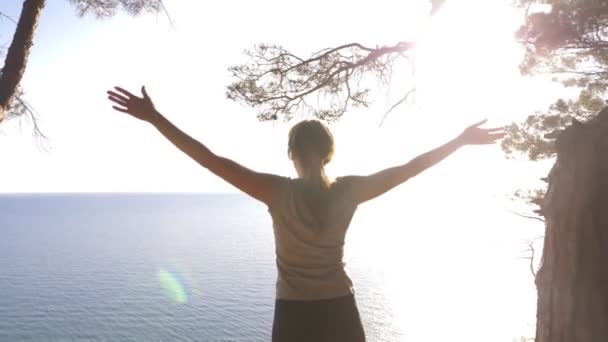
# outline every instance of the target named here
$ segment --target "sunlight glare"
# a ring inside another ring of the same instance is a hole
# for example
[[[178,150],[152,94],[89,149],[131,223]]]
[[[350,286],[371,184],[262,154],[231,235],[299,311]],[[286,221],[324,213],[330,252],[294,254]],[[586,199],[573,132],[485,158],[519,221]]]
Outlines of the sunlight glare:
[[[522,54],[522,49],[515,40],[514,35],[519,19],[518,13],[504,2],[473,0],[454,2],[447,2],[430,24],[427,32],[419,41],[417,55],[417,74],[420,87],[426,95],[426,101],[440,108],[471,112],[493,106],[510,98],[504,96],[521,82],[518,67]]]

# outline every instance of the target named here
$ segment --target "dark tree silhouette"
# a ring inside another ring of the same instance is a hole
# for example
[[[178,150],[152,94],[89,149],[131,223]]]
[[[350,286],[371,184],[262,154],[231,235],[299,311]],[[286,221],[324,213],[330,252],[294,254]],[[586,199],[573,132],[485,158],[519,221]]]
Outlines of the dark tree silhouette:
[[[537,272],[536,281],[538,292],[537,325],[536,342],[599,342],[608,340],[608,268],[606,264],[608,257],[608,213],[605,207],[608,199],[608,107],[586,123],[575,120],[558,136],[555,146],[557,154],[556,162],[549,175],[549,186],[542,202],[542,213],[547,220],[541,266]]]
[[[39,16],[45,4],[45,0],[27,0],[23,2],[23,7],[13,39],[6,54],[5,61],[0,77],[0,122],[4,119],[10,109],[23,108],[17,106],[12,102],[17,93],[18,87],[25,70],[31,47],[33,44],[34,33],[37,27]],[[12,113],[21,113],[19,109]]]
[[[524,154],[532,160],[556,157],[556,161],[547,179],[548,188],[533,192],[528,198],[541,207],[536,211],[545,218],[544,246],[540,267],[536,275],[538,298],[536,342],[591,342],[608,341],[608,269],[605,264],[608,256],[608,218],[604,207],[608,200],[608,185],[606,178],[608,167],[608,109],[604,108],[608,81],[608,0],[541,1],[523,0],[519,3],[527,9],[526,22],[517,33],[517,37],[526,48],[526,54],[520,68],[523,74],[545,73],[554,75],[554,80],[579,90],[579,96],[573,99],[559,99],[545,111],[532,114],[522,123],[514,123],[508,130],[509,135],[503,142],[504,151],[509,155]]]

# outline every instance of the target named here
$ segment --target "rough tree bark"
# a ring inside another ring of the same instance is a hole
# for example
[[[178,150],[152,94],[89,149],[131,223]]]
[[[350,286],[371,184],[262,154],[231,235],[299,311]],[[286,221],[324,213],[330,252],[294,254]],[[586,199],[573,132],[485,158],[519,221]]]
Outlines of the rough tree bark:
[[[536,278],[538,297],[536,342],[608,342],[608,108],[604,108],[597,116],[585,123],[575,121],[560,134],[556,140],[557,160],[548,177],[549,186],[542,205],[542,211],[546,221],[546,230],[542,262]]]
[[[4,66],[0,75],[0,122],[3,120],[11,105],[12,100],[16,94],[20,82],[24,73],[31,47],[33,44],[34,33],[37,27],[39,16],[45,4],[45,0],[25,0],[13,39],[6,55]]]

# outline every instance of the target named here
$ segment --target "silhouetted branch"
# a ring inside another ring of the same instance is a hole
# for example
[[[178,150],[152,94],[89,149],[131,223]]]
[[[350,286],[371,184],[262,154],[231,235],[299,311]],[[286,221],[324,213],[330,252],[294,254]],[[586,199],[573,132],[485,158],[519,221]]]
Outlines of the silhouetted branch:
[[[175,28],[173,24],[172,18],[170,17],[169,13],[166,8],[163,1],[161,0],[159,0],[160,6],[162,10],[165,14],[168,20],[171,27],[174,28]]]
[[[46,140],[47,138],[40,129],[38,122],[38,116],[33,109],[33,107],[25,100],[21,96],[17,96],[15,99],[24,109],[26,115],[30,120],[33,127],[33,135],[40,140]]]
[[[409,98],[409,96],[415,92],[416,90],[416,88],[412,88],[398,101],[385,113],[379,125],[379,128],[383,124],[386,118],[390,112],[391,112],[397,107]]]
[[[10,107],[6,114],[5,120],[26,120],[31,124],[33,129],[32,132],[33,137],[37,140],[39,146],[42,146],[42,142],[47,140],[47,138],[41,130],[39,124],[38,119],[38,115],[30,104],[24,99],[23,92],[18,89],[18,93],[13,99]]]
[[[535,267],[535,263],[536,251],[534,245],[534,240],[537,240],[542,238],[543,237],[538,237],[535,239],[530,241],[526,241],[526,244],[527,248],[522,252],[526,252],[530,254],[529,255],[525,257],[521,257],[524,259],[528,259],[530,260],[529,264],[529,268],[532,275],[535,279],[537,272]]]
[[[0,12],[0,17],[2,17],[7,19],[12,22],[16,25],[17,23],[18,22],[11,17],[7,15],[2,12]]]
[[[392,66],[398,58],[402,58],[413,45],[409,42],[400,42],[392,46],[370,48],[358,43],[351,43],[328,49],[324,49],[305,59],[298,57],[280,46],[259,44],[244,53],[252,60],[249,64],[244,64],[230,67],[229,71],[239,80],[228,87],[227,97],[251,106],[259,110],[258,116],[259,120],[276,120],[281,114],[288,120],[292,117],[296,109],[307,109],[309,114],[330,121],[338,119],[348,108],[349,102],[354,106],[367,106],[371,103],[367,98],[370,89],[360,87],[360,81],[364,72],[376,73],[381,80],[386,80],[392,71]],[[316,92],[323,97],[324,103],[319,103],[319,108],[308,106],[305,101],[307,97]],[[350,81],[357,80],[355,84]]]
[[[536,339],[534,338],[532,338],[520,336],[519,338],[513,340],[513,342],[532,342]]]
[[[520,213],[513,211],[511,211],[512,213],[516,215],[524,218],[537,220],[543,222],[544,224],[545,220],[542,217],[538,216],[529,215]]]
[[[131,15],[138,15],[145,11],[158,13],[164,6],[161,0],[69,0],[76,8],[80,16],[83,16],[89,13],[93,13],[98,17],[110,17],[116,14],[119,9],[121,9]]]
[[[530,271],[533,277],[536,277],[536,271],[534,266],[535,250],[533,243],[534,242],[528,242],[528,250],[526,251],[530,252],[530,256],[529,257],[530,261],[529,265],[530,269]]]

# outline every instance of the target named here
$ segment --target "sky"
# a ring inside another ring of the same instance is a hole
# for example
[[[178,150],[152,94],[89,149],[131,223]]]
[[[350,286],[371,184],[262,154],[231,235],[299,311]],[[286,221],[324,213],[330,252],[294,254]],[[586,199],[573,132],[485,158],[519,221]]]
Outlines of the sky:
[[[68,1],[48,1],[41,18],[23,83],[28,99],[39,115],[41,128],[48,137],[42,150],[31,136],[31,126],[15,121],[3,124],[0,139],[0,159],[4,165],[0,192],[200,191],[219,192],[235,190],[181,154],[148,125],[111,110],[104,92],[116,84],[134,90],[145,84],[158,109],[185,131],[209,146],[216,153],[228,157],[256,170],[295,176],[285,152],[287,130],[293,123],[260,123],[255,117],[255,111],[225,98],[225,87],[232,81],[226,68],[245,60],[242,51],[259,42],[276,43],[303,55],[327,47],[355,41],[370,45],[388,45],[404,39],[416,38],[418,46],[415,52],[415,80],[404,67],[394,74],[391,89],[374,88],[374,105],[366,109],[349,111],[341,121],[330,126],[336,137],[337,155],[328,168],[330,175],[364,174],[405,162],[419,154],[452,138],[468,125],[486,117],[491,125],[504,125],[545,107],[555,97],[543,95],[557,87],[543,80],[523,77],[516,71],[523,52],[512,36],[523,16],[506,1],[467,0],[447,3],[441,12],[430,21],[426,18],[427,1],[309,1],[306,6],[293,7],[284,1],[274,0],[247,1],[236,0],[216,3],[166,1],[173,26],[163,13],[142,15],[134,18],[123,14],[110,18],[78,17]],[[494,173],[511,167],[526,175],[525,161],[505,159],[498,146],[468,148],[452,158],[450,167],[470,171],[472,162],[479,173]],[[384,113],[413,83],[417,86],[415,104],[405,105],[390,114],[382,126],[378,127]],[[0,22],[0,42],[8,44],[15,26],[9,20]],[[16,18],[20,10],[20,1],[12,1],[1,7],[3,12]],[[441,170],[453,174],[455,170],[445,165]]]

